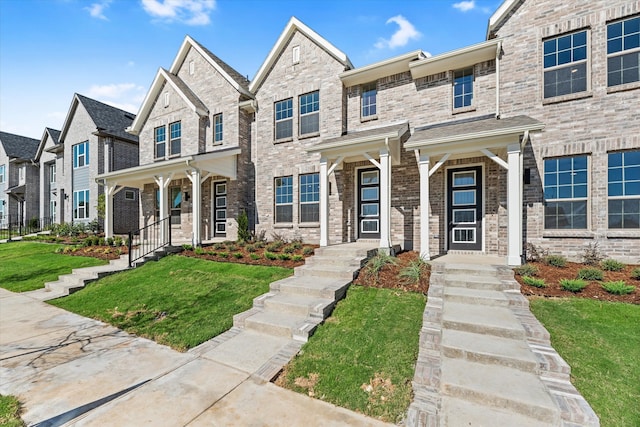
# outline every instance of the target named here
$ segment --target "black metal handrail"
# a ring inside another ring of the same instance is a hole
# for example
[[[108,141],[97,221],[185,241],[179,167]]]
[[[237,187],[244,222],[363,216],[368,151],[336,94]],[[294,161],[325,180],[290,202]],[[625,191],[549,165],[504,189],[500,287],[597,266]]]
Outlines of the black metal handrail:
[[[53,223],[53,218],[51,217],[33,218],[27,221],[12,220],[11,216],[7,217],[7,222],[0,222],[0,239],[5,239],[10,240],[14,237],[23,236],[39,232],[50,228]]]
[[[129,232],[128,251],[129,263],[129,267],[133,266],[134,262],[166,246],[171,246],[171,216],[148,225],[138,230]]]

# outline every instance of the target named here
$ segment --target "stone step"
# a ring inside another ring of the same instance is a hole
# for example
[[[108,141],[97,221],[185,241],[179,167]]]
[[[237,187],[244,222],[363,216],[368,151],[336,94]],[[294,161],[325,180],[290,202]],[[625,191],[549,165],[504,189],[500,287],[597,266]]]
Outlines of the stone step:
[[[326,265],[318,266],[305,265],[294,268],[294,275],[298,277],[316,277],[340,279],[351,281],[357,276],[358,269],[336,265]]]
[[[508,308],[491,306],[464,304],[452,302],[446,302],[444,305],[442,319],[443,327],[468,332],[493,335],[506,338],[520,339],[525,340],[525,331],[519,321],[512,312]]]
[[[500,426],[537,427],[549,427],[549,423],[514,412],[510,412],[496,408],[491,408],[466,400],[450,397],[445,397],[442,401],[442,412],[443,416],[442,425],[450,427],[465,426],[481,426],[479,427]]]
[[[322,319],[314,319],[272,311],[266,310],[254,314],[244,319],[244,329],[251,330],[275,336],[282,336],[299,341],[306,342],[313,333]]]
[[[314,317],[322,320],[328,316],[337,302],[332,299],[317,298],[312,296],[270,292],[254,299],[254,307],[264,307],[271,311],[277,311],[283,313],[295,315],[303,317]]]
[[[442,371],[441,380],[442,390],[445,395],[470,401],[482,405],[486,405],[507,412],[513,412],[544,422],[559,425],[560,419],[560,411],[555,405],[546,388],[535,374],[511,368],[470,362],[463,360],[444,357],[442,361]],[[498,425],[494,423],[489,425]]]
[[[487,335],[454,330],[446,328],[442,333],[442,351],[445,356],[475,362],[508,367],[532,373],[536,373],[539,362],[525,341]]]
[[[474,304],[493,306],[500,306],[505,307],[509,306],[509,300],[503,292],[494,290],[490,290],[470,288],[456,287],[449,286],[444,289],[445,300],[459,303]]]
[[[350,281],[325,278],[303,277],[292,276],[271,283],[270,286],[271,291],[278,291],[282,293],[297,295],[303,295],[321,298],[332,299],[342,299],[346,293],[349,286]]]
[[[462,264],[449,263],[442,265],[438,265],[437,268],[442,269],[445,274],[451,274],[469,276],[486,276],[493,277],[497,274],[497,270],[494,266],[481,264]]]
[[[453,287],[459,287],[475,289],[494,290],[501,291],[519,288],[517,282],[509,281],[503,281],[493,276],[477,276],[455,273],[457,274],[446,274],[445,279],[445,285]]]
[[[304,265],[318,267],[327,265],[332,266],[342,266],[357,269],[361,268],[364,263],[364,259],[360,257],[344,256],[326,256],[314,255],[314,256],[307,258]]]
[[[339,257],[344,256],[353,257],[360,257],[364,258],[372,256],[377,253],[377,248],[373,245],[367,245],[345,244],[343,245],[336,245],[316,248],[313,254],[318,256]]]

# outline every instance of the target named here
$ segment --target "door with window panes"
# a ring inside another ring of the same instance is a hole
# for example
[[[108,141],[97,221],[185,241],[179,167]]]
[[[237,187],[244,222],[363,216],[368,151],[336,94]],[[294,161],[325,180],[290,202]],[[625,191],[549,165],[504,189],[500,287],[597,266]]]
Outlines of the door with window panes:
[[[358,169],[358,222],[359,238],[368,239],[366,238],[376,239],[380,238],[380,176],[379,169],[374,168],[372,169]]]
[[[456,169],[449,169],[447,173],[447,193],[448,243],[449,250],[482,250],[482,167],[475,167]]]
[[[213,217],[214,215],[214,237],[226,237],[227,202],[227,184],[224,182],[214,182],[213,187],[213,191],[214,195],[213,200],[214,212]]]

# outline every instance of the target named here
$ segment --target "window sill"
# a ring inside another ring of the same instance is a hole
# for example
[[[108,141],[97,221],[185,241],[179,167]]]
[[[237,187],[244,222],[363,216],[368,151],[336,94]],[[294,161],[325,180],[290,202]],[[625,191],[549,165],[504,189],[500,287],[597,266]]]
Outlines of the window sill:
[[[476,107],[474,106],[469,106],[465,107],[455,108],[452,110],[452,115],[462,114],[463,113],[472,112],[476,111]]]
[[[609,239],[640,239],[640,229],[618,229],[616,230],[611,230],[607,231],[606,236]]]
[[[218,146],[223,145],[223,141],[214,141],[212,145],[214,146]]]
[[[586,238],[591,239],[595,238],[594,233],[588,230],[580,229],[561,229],[555,230],[544,230],[542,237],[545,238]]]
[[[277,144],[284,143],[293,141],[293,137],[288,137],[286,138],[277,139],[272,143]]]
[[[274,229],[291,229],[293,228],[293,224],[291,223],[277,223],[273,225]]]
[[[172,159],[181,157],[181,153],[176,153],[178,154],[173,154],[168,156],[168,159]]]
[[[640,88],[640,81],[636,82],[634,82],[630,83],[607,87],[607,94],[620,92],[632,90]]]
[[[569,94],[548,98],[543,99],[542,105],[547,105],[559,103],[576,100],[593,97],[592,91],[587,91],[573,94]]]
[[[361,123],[377,120],[379,120],[378,119],[377,115],[369,115],[371,116],[361,117],[361,120],[360,118]]]
[[[317,137],[321,134],[318,132],[313,132],[315,133],[304,134],[300,134],[298,138],[299,139],[306,139],[316,137]]]
[[[299,223],[298,226],[300,228],[318,228],[320,227],[320,223],[318,222],[308,222],[304,223]]]

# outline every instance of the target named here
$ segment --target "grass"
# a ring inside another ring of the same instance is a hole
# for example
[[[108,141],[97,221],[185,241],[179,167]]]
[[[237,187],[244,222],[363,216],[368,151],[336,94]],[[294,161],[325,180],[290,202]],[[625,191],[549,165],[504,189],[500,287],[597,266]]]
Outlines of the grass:
[[[228,263],[220,263],[179,256],[170,256],[155,262],[146,263],[139,268],[103,278],[89,285],[81,291],[64,298],[49,301],[54,305],[81,315],[98,319],[137,335],[145,337],[182,351],[191,348],[220,334],[232,327],[232,316],[250,308],[255,297],[268,291],[270,282],[289,276],[293,270],[277,267],[267,267]]]
[[[19,415],[21,410],[19,401],[13,396],[0,395],[0,426],[5,427],[20,427],[25,426]]]
[[[72,269],[106,264],[109,262],[94,258],[56,254],[55,250],[63,245],[25,242],[14,242],[0,245],[0,286],[14,292],[24,292],[42,288],[45,282],[56,281],[59,275],[71,273]]]
[[[340,302],[332,315],[303,348],[301,353],[287,367],[280,382],[285,387],[308,394],[340,406],[391,422],[399,421],[405,414],[411,399],[412,388],[411,384],[419,346],[419,333],[422,323],[422,316],[426,300],[422,294],[375,288],[362,287],[353,285],[349,290],[346,299]]]
[[[578,298],[569,299],[535,299],[531,301],[531,309],[534,314],[550,332],[552,345],[572,367],[572,381],[598,414],[602,427],[640,426],[640,363],[640,305],[615,303]]]

